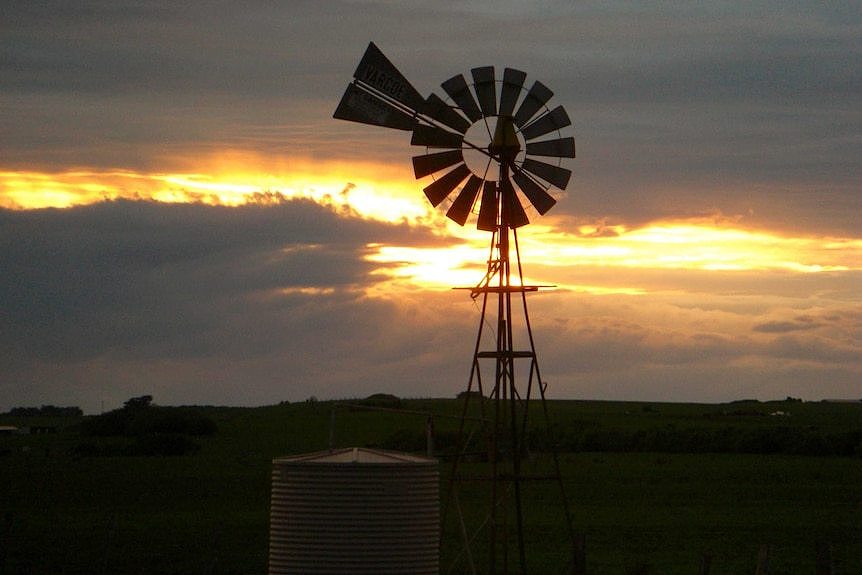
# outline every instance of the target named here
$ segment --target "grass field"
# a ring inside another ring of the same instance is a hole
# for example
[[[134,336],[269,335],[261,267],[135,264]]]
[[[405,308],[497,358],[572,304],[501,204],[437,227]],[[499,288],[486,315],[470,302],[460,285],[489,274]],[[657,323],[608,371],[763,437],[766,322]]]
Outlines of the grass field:
[[[713,556],[711,574],[753,574],[759,546],[770,545],[770,574],[814,574],[816,543],[830,542],[838,573],[862,573],[862,459],[858,454],[835,456],[832,445],[853,439],[862,427],[862,404],[781,402],[702,405],[559,401],[550,403],[555,433],[578,450],[560,455],[575,528],[586,536],[588,573],[623,575],[646,563],[654,574],[697,574],[702,554]],[[422,450],[425,416],[362,410],[321,402],[256,408],[199,408],[219,427],[215,435],[195,439],[202,446],[196,454],[174,457],[130,456],[81,456],[76,449],[82,441],[76,418],[46,421],[0,416],[0,425],[56,425],[57,434],[0,436],[0,573],[266,573],[271,460],[279,456],[325,449],[333,436],[335,446],[367,445]],[[537,573],[556,572],[544,566],[567,556],[559,526],[558,489],[540,483],[528,489],[526,516]],[[401,403],[403,409],[439,414],[434,423],[444,449],[454,430],[459,406],[455,400],[408,400]],[[703,451],[729,437],[743,453]],[[465,508],[486,496],[481,485],[463,495]],[[825,449],[822,455],[797,455],[790,440],[803,443],[805,453]],[[450,544],[446,536],[442,564],[447,565]],[[441,464],[444,485],[448,467]],[[657,452],[643,449],[663,445]]]

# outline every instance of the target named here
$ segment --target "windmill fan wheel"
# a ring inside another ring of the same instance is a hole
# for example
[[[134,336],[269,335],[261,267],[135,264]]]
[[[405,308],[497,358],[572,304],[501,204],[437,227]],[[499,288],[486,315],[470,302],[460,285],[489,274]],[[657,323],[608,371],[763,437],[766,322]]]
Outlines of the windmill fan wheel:
[[[573,136],[564,137],[560,131],[572,124],[562,105],[551,109],[547,105],[554,93],[538,80],[527,91],[525,87],[526,73],[506,67],[501,81],[496,80],[494,66],[472,68],[472,84],[460,73],[441,84],[449,98],[449,102],[432,93],[418,110],[435,124],[415,123],[410,144],[427,147],[426,154],[412,157],[416,179],[433,176],[434,181],[422,190],[435,207],[449,200],[446,216],[463,226],[474,211],[478,213],[477,228],[494,232],[499,223],[515,229],[530,222],[524,208],[524,200],[542,216],[557,202],[550,192],[552,188],[566,189],[572,172],[560,165],[561,158],[575,158],[575,142]],[[536,157],[559,159],[556,164],[541,160]],[[498,219],[504,201],[505,222]]]

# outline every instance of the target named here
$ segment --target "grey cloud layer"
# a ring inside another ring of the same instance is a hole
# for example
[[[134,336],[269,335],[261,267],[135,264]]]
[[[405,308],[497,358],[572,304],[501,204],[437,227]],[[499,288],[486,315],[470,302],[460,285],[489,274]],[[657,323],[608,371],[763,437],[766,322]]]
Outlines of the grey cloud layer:
[[[828,397],[858,397],[862,360],[857,347],[862,334],[859,310],[853,299],[832,301],[828,307],[817,295],[761,298],[750,301],[738,296],[702,294],[692,298],[681,294],[650,298],[650,306],[642,306],[642,297],[579,296],[562,298],[559,294],[537,300],[539,304],[533,307],[546,377],[555,384],[554,393],[570,397],[599,397],[647,400],[658,397],[681,401],[727,401],[744,397],[771,398],[792,395],[813,399]],[[702,307],[693,309],[692,302]],[[791,315],[791,320],[778,319]]]
[[[371,241],[420,246],[440,241],[407,228],[342,217],[306,200],[236,208],[117,201],[63,210],[0,211],[0,299],[3,303],[0,325],[0,411],[16,404],[73,403],[95,411],[103,400],[111,407],[136,394],[151,393],[164,403],[223,403],[247,405],[317,397],[358,397],[381,391],[409,396],[452,396],[466,386],[478,309],[463,292],[401,291],[397,299],[369,297],[364,290],[381,280],[363,258]],[[730,400],[741,396],[776,397],[792,394],[809,398],[851,396],[862,369],[857,347],[862,335],[857,293],[851,289],[819,290],[811,277],[775,278],[786,290],[767,289],[756,274],[727,278],[712,292],[706,287],[724,276],[705,273],[655,274],[643,278],[658,293],[647,296],[596,296],[559,292],[531,298],[531,310],[542,367],[553,397],[692,400]]]
[[[15,364],[35,357],[46,359],[57,356],[80,360],[109,352],[121,356],[149,357],[227,352],[265,346],[246,325],[250,339],[218,334],[224,320],[240,322],[247,312],[253,318],[281,312],[284,301],[273,294],[293,288],[357,290],[369,283],[370,264],[362,261],[366,242],[397,239],[408,240],[412,233],[402,227],[380,226],[338,217],[311,202],[295,201],[281,206],[228,208],[119,201],[71,209],[0,213],[0,266],[4,271],[0,289],[5,315],[0,331],[3,348],[16,352],[3,356]]]
[[[425,307],[433,297],[410,303],[408,296],[401,303],[366,297],[363,290],[378,281],[368,274],[374,267],[363,259],[369,242],[424,244],[439,241],[407,228],[340,217],[308,201],[292,201],[277,205],[233,208],[118,201],[64,210],[0,211],[0,300],[3,304],[0,326],[2,409],[11,401],[61,402],[65,396],[91,410],[98,405],[98,396],[115,403],[142,390],[158,395],[164,403],[200,402],[245,404],[304,398],[310,395],[345,397],[383,391],[410,390],[417,396],[454,366],[432,344],[447,334],[461,339],[463,324]]]

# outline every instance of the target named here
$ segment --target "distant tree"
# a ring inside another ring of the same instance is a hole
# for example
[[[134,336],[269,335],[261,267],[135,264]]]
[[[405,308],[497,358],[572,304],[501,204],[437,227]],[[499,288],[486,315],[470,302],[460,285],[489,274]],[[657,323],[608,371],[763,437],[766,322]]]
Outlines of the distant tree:
[[[151,404],[152,396],[143,396],[138,398],[133,398],[126,402],[123,408],[83,419],[81,430],[85,435],[107,437],[115,436],[138,437],[155,434],[165,434],[198,436],[213,435],[218,431],[214,421],[199,410],[194,408],[156,406]]]
[[[401,399],[392,394],[384,393],[375,393],[360,401],[365,405],[370,405],[380,407],[399,407],[401,403]]]
[[[50,405],[43,405],[40,409],[41,415],[56,417],[61,417],[80,416],[84,414],[79,407],[62,407]]]
[[[142,435],[136,437],[133,443],[126,447],[124,454],[135,456],[179,456],[194,453],[200,449],[200,445],[187,436],[182,434],[168,433],[154,433],[150,434]]]
[[[152,404],[153,397],[150,395],[142,395],[144,396],[133,397],[126,401],[123,408],[129,410],[147,408]]]
[[[81,425],[82,432],[86,435],[104,437],[108,437],[125,435],[129,418],[129,411],[122,409],[118,409],[85,418]]]

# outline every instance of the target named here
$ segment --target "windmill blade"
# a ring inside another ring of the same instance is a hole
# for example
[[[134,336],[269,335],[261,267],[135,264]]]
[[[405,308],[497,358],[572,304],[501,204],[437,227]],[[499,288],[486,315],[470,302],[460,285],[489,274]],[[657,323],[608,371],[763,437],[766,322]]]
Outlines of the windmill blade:
[[[347,88],[333,116],[334,118],[378,126],[404,130],[412,130],[416,124],[416,120],[411,116],[370,92],[361,88],[352,82]]]
[[[414,111],[418,111],[422,106],[424,99],[421,95],[406,79],[403,75],[389,60],[374,43],[370,42],[353,76],[358,81],[405,105]]]
[[[529,220],[523,207],[509,179],[504,179],[501,183],[503,197],[506,207],[504,214],[504,224],[511,228],[517,228],[529,223]]]
[[[413,130],[411,144],[414,145],[426,146],[430,148],[461,148],[463,141],[463,135],[450,132],[441,128],[420,124],[416,124]]]
[[[526,79],[526,73],[515,69],[505,68],[503,81],[501,89],[499,116],[511,116],[518,97],[523,87],[524,80]]]
[[[471,173],[468,167],[462,163],[442,177],[424,188],[423,190],[433,206],[437,206]]]
[[[417,156],[412,157],[415,176],[418,179],[463,161],[463,152],[459,149]]]
[[[469,118],[471,122],[475,122],[482,118],[482,114],[476,102],[471,93],[463,75],[459,74],[440,84],[446,92],[459,107],[462,112]]]
[[[555,205],[556,201],[547,191],[522,170],[514,170],[512,178],[539,214],[543,215]]]
[[[461,190],[447,211],[446,216],[462,226],[465,224],[478,195],[480,186],[483,180],[475,175],[471,175],[467,182]]]
[[[514,121],[517,126],[521,127],[541,109],[553,95],[552,91],[540,82],[536,81],[530,89],[524,100],[515,114]]]
[[[575,158],[575,142],[573,136],[565,138],[535,142],[526,142],[526,155],[532,155],[555,157]]]
[[[478,215],[477,228],[484,231],[495,231],[497,228],[497,220],[498,208],[496,198],[496,183],[492,181],[485,181],[483,187],[479,213]]]
[[[447,104],[438,96],[432,93],[425,101],[421,109],[422,113],[442,123],[456,131],[462,134],[466,132],[470,125],[470,123]]]
[[[558,106],[553,110],[539,118],[522,129],[521,132],[526,141],[534,138],[562,128],[571,125],[571,121],[566,112],[562,106]]]
[[[486,66],[472,69],[471,71],[474,81],[474,87],[482,112],[485,117],[497,115],[495,78],[493,66]]]
[[[528,158],[524,160],[521,168],[524,170],[544,180],[561,189],[566,188],[571,175],[571,171],[561,167]]]

